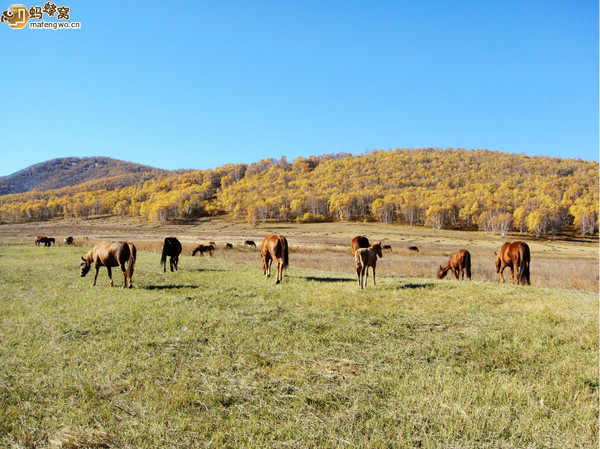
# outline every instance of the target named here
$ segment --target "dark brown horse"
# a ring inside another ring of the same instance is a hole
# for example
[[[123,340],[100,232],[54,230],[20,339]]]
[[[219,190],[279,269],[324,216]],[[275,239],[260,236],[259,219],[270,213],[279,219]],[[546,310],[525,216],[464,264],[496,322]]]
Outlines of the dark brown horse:
[[[250,240],[246,240],[244,243],[245,246],[256,247],[256,243],[254,241]]]
[[[40,246],[41,242],[42,244],[42,239],[46,238],[44,237],[46,236],[37,236],[35,240],[35,246]]]
[[[169,257],[170,269],[171,272],[178,270],[178,262],[179,256],[182,251],[182,246],[178,239],[174,237],[166,237],[164,240],[162,253],[161,258],[161,263],[163,266],[163,271],[166,272],[166,260],[167,256]]]
[[[74,243],[74,238],[71,236],[64,238],[64,243],[68,245],[70,245]]]
[[[192,252],[192,256],[196,256],[194,255],[199,252],[201,256],[204,256],[205,251],[206,253],[207,251],[212,258],[214,251],[215,248],[211,245],[203,245],[201,244],[194,248]]]
[[[411,246],[408,248],[410,252],[414,252],[418,253],[419,251],[418,247],[414,246]]]
[[[351,243],[351,251],[353,256],[355,256],[356,250],[360,248],[368,248],[370,245],[368,238],[364,236],[358,236],[354,237]]]
[[[45,247],[49,247],[53,244],[51,243],[55,243],[55,238],[52,237],[38,236],[36,239],[35,243],[37,247],[43,243]]]
[[[132,279],[136,257],[136,248],[133,243],[121,241],[120,242],[100,243],[96,245],[83,257],[80,266],[81,270],[80,275],[84,278],[89,271],[93,262],[95,269],[95,273],[94,280],[92,285],[95,286],[99,270],[101,266],[106,266],[110,282],[110,286],[114,285],[112,278],[111,268],[119,266],[124,276],[123,288],[132,287]]]
[[[264,239],[261,245],[261,254],[263,273],[266,277],[270,277],[270,270],[273,260],[277,260],[277,277],[276,284],[281,283],[283,270],[289,265],[288,250],[288,244],[286,239],[284,236],[276,235],[267,235]]]
[[[503,271],[508,266],[511,271],[511,283],[518,285],[530,285],[530,251],[528,245],[522,241],[518,241],[513,243],[507,242],[503,244],[498,253],[494,252],[495,258],[496,271],[499,275],[502,283],[504,283]],[[517,272],[517,277],[515,277],[515,269]]]
[[[368,267],[372,267],[373,275],[373,284],[376,285],[376,278],[375,273],[377,257],[382,258],[382,253],[381,242],[377,242],[367,248],[358,248],[355,253],[356,270],[358,279],[359,286],[362,290],[367,283],[368,275]]]
[[[440,266],[438,270],[437,277],[439,279],[443,279],[450,270],[454,273],[456,279],[464,280],[465,272],[469,280],[471,280],[471,257],[469,251],[462,248],[452,255],[448,261],[444,266]]]

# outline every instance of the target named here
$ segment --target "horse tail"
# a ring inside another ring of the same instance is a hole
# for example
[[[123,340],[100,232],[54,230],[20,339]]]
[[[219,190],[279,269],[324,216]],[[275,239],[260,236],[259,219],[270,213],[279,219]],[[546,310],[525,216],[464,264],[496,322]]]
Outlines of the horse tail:
[[[471,279],[471,257],[469,252],[467,250],[465,253],[465,264],[466,274],[469,280]]]
[[[530,253],[528,245],[524,243],[522,243],[519,248],[519,256],[520,262],[518,274],[519,285],[530,285],[530,271],[529,267],[530,263]]]
[[[163,245],[163,248],[161,258],[161,262],[160,260],[161,265],[166,266],[167,250],[167,241],[165,238],[165,241]]]
[[[282,267],[285,268],[287,267],[289,263],[288,250],[288,246],[286,238],[282,236],[279,236],[280,245],[281,245],[283,263]]]
[[[132,284],[132,277],[134,270],[134,266],[136,258],[136,248],[134,244],[129,242],[127,242],[127,244],[129,248],[129,253],[130,251],[126,272],[126,276],[129,280],[129,286],[133,285]]]

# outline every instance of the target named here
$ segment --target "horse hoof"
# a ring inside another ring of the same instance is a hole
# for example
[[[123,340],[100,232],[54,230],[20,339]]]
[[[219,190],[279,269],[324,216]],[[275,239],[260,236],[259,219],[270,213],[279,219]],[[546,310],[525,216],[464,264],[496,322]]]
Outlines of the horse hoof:
[[[280,282],[280,280],[278,280],[277,279],[276,284],[279,284]]]

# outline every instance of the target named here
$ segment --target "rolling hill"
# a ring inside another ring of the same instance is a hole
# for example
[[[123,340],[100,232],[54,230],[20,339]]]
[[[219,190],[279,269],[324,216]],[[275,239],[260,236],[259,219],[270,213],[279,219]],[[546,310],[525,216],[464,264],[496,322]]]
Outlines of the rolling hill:
[[[59,158],[36,164],[5,177],[0,177],[0,195],[27,192],[33,190],[38,190],[42,191],[62,188],[100,179],[104,180],[113,179],[112,187],[125,187],[141,180],[145,180],[168,173],[167,171],[148,166],[105,157],[70,157],[66,158]]]

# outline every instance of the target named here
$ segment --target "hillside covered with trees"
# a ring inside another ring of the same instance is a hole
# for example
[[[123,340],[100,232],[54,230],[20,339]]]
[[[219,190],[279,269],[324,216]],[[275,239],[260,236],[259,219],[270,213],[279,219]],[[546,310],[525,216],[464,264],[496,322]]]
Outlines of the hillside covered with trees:
[[[97,181],[46,191],[38,191],[0,196],[0,221],[5,222],[58,218],[85,218],[109,214],[125,217],[137,217],[154,222],[188,220],[210,215],[230,214],[233,218],[255,224],[262,221],[332,221],[369,220],[437,228],[478,229],[503,235],[510,231],[528,232],[538,237],[542,235],[556,236],[564,230],[574,228],[582,235],[592,235],[598,230],[598,206],[599,164],[592,161],[518,155],[484,150],[440,149],[399,149],[392,151],[375,151],[361,155],[337,154],[299,158],[293,161],[269,159],[250,164],[228,165],[211,170],[199,170],[158,175],[124,187],[116,187]]]

